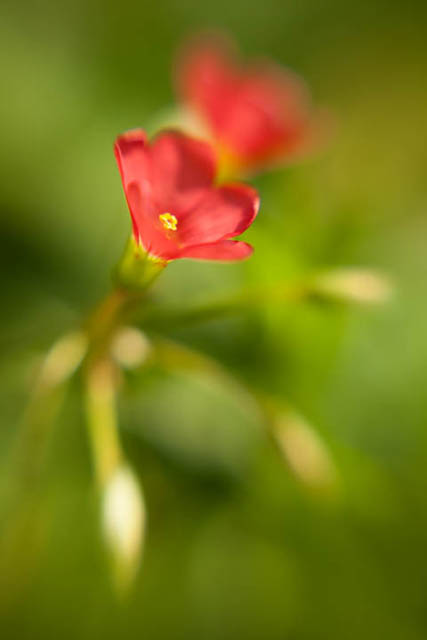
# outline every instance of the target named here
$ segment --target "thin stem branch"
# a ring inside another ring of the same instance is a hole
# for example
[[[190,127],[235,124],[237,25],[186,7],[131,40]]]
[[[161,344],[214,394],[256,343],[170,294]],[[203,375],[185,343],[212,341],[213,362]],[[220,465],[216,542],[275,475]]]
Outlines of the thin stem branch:
[[[16,468],[16,484],[15,489],[25,490],[36,486],[41,470],[48,441],[52,426],[63,402],[67,383],[84,358],[87,348],[87,341],[85,335],[80,332],[74,332],[64,336],[57,341],[48,352],[41,366],[40,372],[31,397],[23,417],[23,424],[19,436],[16,448],[11,458],[12,463]]]
[[[307,283],[299,282],[295,283],[280,283],[266,287],[255,287],[224,298],[211,301],[191,308],[176,306],[155,308],[148,306],[137,318],[145,328],[151,328],[156,329],[173,326],[173,327],[188,326],[202,322],[224,317],[252,309],[258,308],[270,303],[297,302],[310,296],[311,290]]]
[[[168,370],[185,370],[211,376],[222,382],[226,388],[233,391],[234,396],[238,398],[241,404],[251,415],[257,414],[260,421],[265,427],[267,433],[280,453],[299,480],[312,489],[330,490],[334,490],[337,477],[335,468],[328,446],[307,421],[286,402],[282,400],[278,401],[269,395],[259,391],[248,385],[224,367],[217,360],[172,340],[166,340],[162,338],[153,338],[153,362]]]

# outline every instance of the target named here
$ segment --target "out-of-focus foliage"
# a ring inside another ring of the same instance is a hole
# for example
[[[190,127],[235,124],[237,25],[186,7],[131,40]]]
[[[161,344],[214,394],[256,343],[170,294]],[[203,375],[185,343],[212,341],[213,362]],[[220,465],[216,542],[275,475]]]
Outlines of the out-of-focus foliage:
[[[262,198],[261,214],[246,238],[257,248],[250,262],[231,266],[180,262],[170,265],[155,288],[163,303],[204,300],[248,285],[294,278],[332,266],[371,266],[389,274],[397,288],[393,300],[381,307],[367,308],[315,303],[270,305],[243,315],[184,328],[168,326],[165,333],[220,359],[250,384],[298,407],[328,447],[338,474],[335,493],[311,492],[284,465],[252,409],[223,382],[188,371],[131,373],[119,407],[126,451],[143,483],[149,515],[144,565],[130,599],[118,603],[110,583],[107,553],[99,538],[97,505],[77,381],[67,397],[52,438],[36,510],[20,523],[14,540],[1,539],[2,548],[11,549],[0,571],[0,630],[4,638],[171,638],[301,640],[380,638],[420,640],[426,637],[427,453],[425,384],[427,355],[426,248],[426,14],[425,3],[380,0],[353,2],[326,1],[200,2],[189,0],[54,3],[45,1],[2,3],[0,25],[2,96],[0,107],[1,348],[0,379],[2,485],[8,485],[8,458],[40,356],[107,290],[110,266],[118,259],[130,225],[111,148],[116,134],[135,125],[150,128],[156,112],[172,104],[171,58],[182,37],[196,29],[214,26],[230,30],[248,55],[266,54],[304,74],[318,103],[329,106],[335,117],[334,134],[326,151],[298,165],[256,179]]]

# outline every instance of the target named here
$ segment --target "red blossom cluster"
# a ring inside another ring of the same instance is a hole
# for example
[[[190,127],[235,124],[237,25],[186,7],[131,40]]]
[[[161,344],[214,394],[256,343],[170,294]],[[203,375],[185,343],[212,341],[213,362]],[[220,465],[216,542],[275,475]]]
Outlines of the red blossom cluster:
[[[151,258],[165,262],[179,258],[232,261],[244,259],[252,253],[252,246],[234,239],[250,226],[259,211],[259,197],[253,187],[237,182],[215,185],[223,162],[233,166],[234,173],[263,168],[280,159],[286,159],[304,143],[310,123],[310,101],[304,83],[291,73],[268,63],[243,67],[236,62],[228,46],[223,39],[208,37],[194,41],[182,51],[177,64],[177,85],[180,99],[194,109],[203,120],[210,133],[210,142],[196,139],[177,131],[162,131],[150,144],[143,130],[128,131],[117,138],[115,152],[132,220],[134,240]]]

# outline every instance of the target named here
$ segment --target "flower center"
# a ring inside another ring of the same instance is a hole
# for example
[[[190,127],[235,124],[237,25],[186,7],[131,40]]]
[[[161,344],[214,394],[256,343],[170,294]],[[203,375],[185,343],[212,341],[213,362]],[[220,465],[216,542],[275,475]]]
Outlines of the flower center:
[[[177,229],[178,220],[177,219],[173,214],[169,213],[164,213],[159,215],[159,219],[165,229],[168,230],[176,231]]]

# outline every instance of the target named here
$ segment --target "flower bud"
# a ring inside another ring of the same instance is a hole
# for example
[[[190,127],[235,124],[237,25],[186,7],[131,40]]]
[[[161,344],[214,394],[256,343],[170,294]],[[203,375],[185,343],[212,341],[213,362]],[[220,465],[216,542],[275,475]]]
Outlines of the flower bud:
[[[137,329],[132,327],[123,327],[116,335],[112,343],[111,350],[112,356],[119,365],[126,369],[133,369],[143,364],[150,353],[150,343],[144,333]]]
[[[103,494],[102,517],[104,535],[111,555],[116,582],[119,590],[124,592],[130,586],[137,573],[143,547],[146,518],[144,499],[141,489],[133,471],[126,464],[118,467],[107,483]]]
[[[64,336],[55,343],[48,353],[43,363],[40,377],[39,386],[41,389],[54,387],[64,382],[73,374],[80,364],[86,353],[87,349],[87,338],[82,332],[76,331]]]
[[[392,295],[392,286],[387,277],[377,272],[368,269],[356,268],[345,268],[330,271],[320,275],[315,279],[314,286],[315,292],[326,296],[340,299],[345,301],[359,303],[383,303],[388,301]]]
[[[310,487],[323,489],[332,488],[336,480],[336,470],[331,457],[325,444],[316,432],[301,416],[294,412],[288,411],[279,415],[276,421],[274,434],[282,454],[297,477]]]

